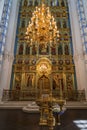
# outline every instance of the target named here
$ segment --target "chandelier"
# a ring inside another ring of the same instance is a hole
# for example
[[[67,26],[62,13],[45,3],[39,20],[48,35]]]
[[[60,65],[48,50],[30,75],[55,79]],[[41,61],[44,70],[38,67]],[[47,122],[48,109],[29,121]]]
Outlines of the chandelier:
[[[59,30],[58,32],[56,22],[54,18],[51,14],[48,6],[47,8],[46,6],[43,2],[41,5],[41,6],[36,7],[35,11],[33,12],[31,20],[30,19],[29,24],[27,28],[26,35],[26,39],[30,46],[31,45],[36,44],[40,44],[44,45],[45,48],[48,45],[46,44],[50,44],[54,46],[57,42],[58,44],[59,38]]]

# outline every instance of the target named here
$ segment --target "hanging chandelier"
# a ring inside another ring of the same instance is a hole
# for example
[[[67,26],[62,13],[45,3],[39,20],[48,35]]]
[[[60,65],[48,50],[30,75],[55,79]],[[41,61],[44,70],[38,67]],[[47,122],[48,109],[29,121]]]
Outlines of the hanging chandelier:
[[[59,32],[57,28],[56,22],[54,18],[51,14],[48,6],[47,8],[46,6],[43,2],[40,7],[36,7],[36,10],[33,12],[31,20],[29,23],[28,28],[27,26],[26,36],[26,40],[30,45],[37,44],[43,44],[45,48],[48,45],[46,44],[50,44],[54,46],[57,42],[58,44],[59,38]]]

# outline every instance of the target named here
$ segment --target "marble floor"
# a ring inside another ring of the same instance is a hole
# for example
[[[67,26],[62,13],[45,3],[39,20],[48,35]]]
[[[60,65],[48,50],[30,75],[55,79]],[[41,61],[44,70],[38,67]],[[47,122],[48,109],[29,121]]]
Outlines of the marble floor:
[[[39,114],[37,113],[26,113],[21,110],[11,109],[0,109],[0,130],[49,130],[48,127],[41,127],[38,125],[39,121]],[[87,130],[87,109],[69,109],[71,110],[66,110],[64,114],[62,115],[61,120],[61,124],[60,126],[56,126],[55,125],[54,130]]]

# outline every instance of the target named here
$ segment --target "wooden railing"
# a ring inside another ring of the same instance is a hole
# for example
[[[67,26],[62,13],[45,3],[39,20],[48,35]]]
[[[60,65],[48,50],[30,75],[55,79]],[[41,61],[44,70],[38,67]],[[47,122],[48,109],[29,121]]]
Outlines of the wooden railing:
[[[35,101],[37,97],[41,96],[40,95],[40,91],[38,90],[34,90],[36,89],[32,90],[28,90],[30,91],[24,90],[3,90],[3,95],[2,100],[5,101]],[[62,97],[68,101],[80,101],[85,100],[85,91],[83,90],[75,90],[71,91],[63,91]],[[55,90],[54,89],[52,93],[53,97],[57,98],[61,98],[59,97],[61,96],[59,91]],[[48,93],[50,92],[46,92],[46,94]]]

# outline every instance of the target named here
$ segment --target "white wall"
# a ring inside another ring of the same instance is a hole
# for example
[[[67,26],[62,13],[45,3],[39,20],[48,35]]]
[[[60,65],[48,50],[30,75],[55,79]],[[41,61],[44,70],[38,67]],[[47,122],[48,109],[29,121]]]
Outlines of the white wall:
[[[87,22],[87,0],[83,0],[84,11],[86,20]]]
[[[1,76],[1,83],[0,88],[1,86],[0,90],[1,94],[0,92],[0,98],[2,98],[2,95],[3,89],[9,89],[11,77],[12,65],[14,57],[14,50],[15,38],[16,34],[17,22],[19,7],[19,2],[21,1],[17,0],[13,0],[12,2],[12,6],[9,22],[7,36],[6,40],[6,44],[5,49],[3,62]]]
[[[69,6],[69,11],[71,24],[72,38],[73,44],[74,54],[73,58],[74,58],[76,73],[77,82],[77,86],[78,90],[82,90],[85,89],[86,91],[87,82],[86,84],[87,78],[86,69],[84,57],[83,52],[82,42],[80,28],[79,20],[78,15],[77,8],[76,4],[77,6],[77,0],[68,0]],[[87,93],[85,93],[86,95],[86,99],[87,97]]]
[[[4,4],[4,0],[0,0],[0,23],[1,21],[2,13]]]

